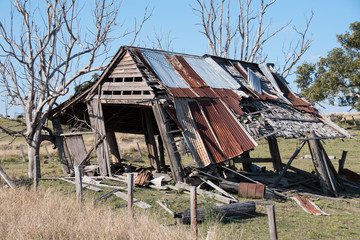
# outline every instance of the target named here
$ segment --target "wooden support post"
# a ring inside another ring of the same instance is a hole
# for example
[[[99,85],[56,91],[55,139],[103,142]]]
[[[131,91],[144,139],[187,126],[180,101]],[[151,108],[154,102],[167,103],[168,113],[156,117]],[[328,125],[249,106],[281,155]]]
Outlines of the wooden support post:
[[[306,141],[302,141],[299,147],[298,147],[281,172],[279,176],[275,181],[272,187],[276,187],[279,183],[282,178],[285,174],[287,170],[290,166],[292,162],[296,157],[301,150],[304,145],[305,145]]]
[[[127,177],[128,191],[128,213],[129,219],[133,219],[134,215],[133,211],[134,207],[134,175],[133,173],[129,173]]]
[[[92,129],[94,133],[94,138],[95,138],[94,142],[98,142],[98,140],[103,138],[106,134],[104,119],[102,108],[100,100],[95,97],[87,104],[87,106],[90,120]],[[107,139],[105,137],[101,144],[96,148],[97,152],[97,158],[99,166],[100,171],[100,175],[105,176],[111,176],[110,161],[109,156]]]
[[[23,146],[24,145],[20,144],[20,148],[22,155],[23,161],[26,162],[26,158],[24,153]]]
[[[273,158],[273,166],[276,173],[280,173],[282,169],[282,166],[281,157],[278,145],[277,140],[274,136],[269,136],[271,137],[267,137],[268,142],[269,146],[270,153],[272,158]]]
[[[77,203],[79,203],[79,205],[82,201],[82,167],[78,165],[74,165],[75,180],[76,188],[76,195]]]
[[[159,150],[160,160],[160,164],[161,168],[165,170],[165,160],[164,147],[163,142],[161,136],[162,135],[158,135],[158,140]]]
[[[63,133],[61,126],[60,121],[58,118],[54,118],[56,119],[52,119],[52,123],[55,137],[55,144],[58,150],[58,154],[63,172],[64,176],[68,176],[71,175],[72,164],[70,155],[67,146],[63,137],[59,135]]]
[[[266,206],[267,212],[269,225],[270,239],[272,240],[276,240],[278,239],[277,232],[276,224],[275,209],[274,205],[268,205]]]
[[[177,182],[183,182],[184,180],[184,172],[183,168],[181,164],[181,159],[179,154],[176,148],[172,143],[174,139],[171,133],[169,133],[171,130],[167,120],[166,122],[166,114],[163,109],[159,103],[155,101],[152,106],[156,121],[167,153],[170,164],[172,175],[176,183]]]
[[[320,180],[320,184],[325,195],[336,195],[336,189],[333,188],[334,183],[332,185],[331,181],[327,165],[325,165],[325,161],[326,161],[323,156],[323,154],[321,150],[320,143],[319,139],[316,139],[316,136],[314,132],[310,132],[309,138],[313,139],[315,140],[308,140],[308,143],[313,162],[319,179]]]
[[[160,171],[160,164],[157,147],[154,134],[153,127],[153,122],[151,114],[151,112],[147,109],[142,110],[145,136],[148,152],[148,156],[152,167],[153,166],[159,173]]]
[[[340,160],[339,161],[338,175],[339,173],[340,175],[343,170],[346,158],[347,153],[348,153],[347,151],[343,151],[342,154],[342,156]]]
[[[198,235],[197,220],[197,190],[195,186],[191,187],[190,195],[191,199],[190,201],[192,203],[190,204],[191,206],[190,210],[191,218],[191,227],[193,239],[196,240],[198,239]]]
[[[116,139],[115,132],[111,129],[107,129],[106,134],[106,138],[108,142],[111,156],[112,158],[112,162],[114,163],[121,162],[120,152],[118,146]]]
[[[244,172],[245,171],[251,172],[250,171],[250,166],[253,164],[250,162],[243,162],[242,164]],[[245,152],[240,155],[242,157],[240,158],[245,158],[249,159],[250,157],[250,151],[247,151]]]

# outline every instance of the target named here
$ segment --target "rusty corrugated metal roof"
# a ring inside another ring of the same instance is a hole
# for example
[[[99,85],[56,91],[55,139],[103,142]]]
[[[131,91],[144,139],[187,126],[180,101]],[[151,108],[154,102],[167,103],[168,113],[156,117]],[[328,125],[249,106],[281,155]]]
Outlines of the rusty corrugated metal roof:
[[[176,108],[176,112],[178,120],[184,129],[187,129],[182,133],[185,139],[195,160],[199,166],[203,167],[208,165],[212,162],[210,157],[206,149],[202,139],[199,131],[197,128],[188,104],[189,100],[182,98],[175,98],[174,103]]]
[[[208,153],[213,161],[217,163],[219,163],[225,161],[226,159],[220,146],[218,142],[218,141],[213,133],[211,128],[208,123],[208,121],[203,114],[197,102],[193,101],[195,102],[189,102],[188,104],[191,111],[192,116],[195,122],[195,124],[198,130],[206,148]]]

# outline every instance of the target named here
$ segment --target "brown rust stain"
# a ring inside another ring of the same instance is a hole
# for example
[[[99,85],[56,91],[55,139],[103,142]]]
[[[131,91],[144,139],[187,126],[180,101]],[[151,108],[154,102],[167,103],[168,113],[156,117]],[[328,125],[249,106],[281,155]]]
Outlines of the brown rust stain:
[[[204,87],[208,86],[205,82],[193,69],[186,61],[182,56],[173,56],[165,55],[165,56],[168,60],[170,63],[183,79],[192,87]]]

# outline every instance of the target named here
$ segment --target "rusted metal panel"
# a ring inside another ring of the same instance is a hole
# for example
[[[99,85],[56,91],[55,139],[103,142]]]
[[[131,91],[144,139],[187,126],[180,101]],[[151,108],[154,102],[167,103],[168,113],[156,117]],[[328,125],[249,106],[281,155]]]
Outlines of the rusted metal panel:
[[[226,159],[220,146],[218,142],[218,141],[213,133],[211,128],[208,123],[208,121],[203,114],[197,102],[189,102],[188,104],[190,108],[191,112],[197,128],[208,152],[212,160],[217,163],[225,161]]]
[[[241,116],[245,113],[244,112],[240,106],[240,101],[237,99],[230,97],[221,97],[221,100],[233,111],[240,116]]]
[[[168,89],[174,97],[183,98],[193,98],[200,97],[194,93],[193,89],[187,88],[168,88]]]
[[[316,115],[316,112],[314,108],[307,102],[294,94],[285,84],[280,78],[281,77],[276,74],[272,73],[274,78],[276,81],[280,89],[284,95],[295,107],[301,111],[305,111],[313,114]]]
[[[238,195],[241,197],[249,198],[260,199],[264,198],[265,192],[265,186],[264,184],[260,184],[250,183],[240,182],[238,188]]]
[[[231,114],[226,108],[221,101],[217,99],[211,100],[200,100],[199,102],[219,142],[225,154],[228,159],[235,157],[239,155],[243,152],[254,148],[256,145],[249,135],[246,134],[244,130],[240,125],[240,123],[235,120],[235,116],[231,116]]]
[[[200,96],[198,97],[214,98],[215,98],[219,97],[213,89],[209,87],[204,87],[200,88],[193,88],[193,90]]]
[[[166,57],[174,68],[180,75],[189,85],[191,87],[195,88],[200,87],[204,87],[208,86],[204,81],[191,67],[182,56],[173,56],[165,55]]]
[[[176,114],[179,121],[183,129],[183,135],[193,155],[195,160],[199,167],[203,167],[208,165],[211,163],[211,159],[206,149],[203,141],[200,135],[200,133],[193,118],[192,114],[188,105],[189,100],[185,99],[175,98],[174,101],[176,110]]]
[[[295,197],[290,197],[306,212],[313,215],[330,215],[323,211],[314,203],[307,198],[298,196],[293,196]]]

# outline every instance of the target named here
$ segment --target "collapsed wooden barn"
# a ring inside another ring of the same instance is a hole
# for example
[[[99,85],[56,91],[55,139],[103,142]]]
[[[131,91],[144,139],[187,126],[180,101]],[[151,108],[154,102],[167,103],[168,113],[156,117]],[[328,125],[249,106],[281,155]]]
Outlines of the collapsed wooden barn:
[[[188,175],[183,166],[177,145],[179,137],[184,139],[198,167],[206,169],[211,166],[217,166],[230,161],[242,163],[245,170],[249,170],[252,162],[272,162],[276,173],[283,175],[289,166],[282,163],[276,139],[280,137],[301,139],[305,141],[332,138],[341,138],[349,136],[348,132],[326,119],[306,101],[295,94],[288,88],[286,80],[276,73],[271,64],[257,64],[205,55],[198,56],[134,47],[122,46],[101,76],[88,88],[78,93],[52,111],[50,118],[53,123],[55,139],[64,174],[70,174],[72,167],[80,165],[89,158],[91,152],[87,152],[79,129],[90,129],[96,138],[92,150],[96,150],[100,175],[111,175],[110,155],[114,162],[121,162],[118,146],[115,136],[116,132],[125,133],[144,134],[151,165],[159,171],[165,168],[165,150],[173,178],[177,182],[182,182]],[[257,146],[257,140],[267,138],[272,159],[251,159],[248,153]],[[62,133],[61,124],[72,125],[72,133]],[[317,147],[312,153],[314,160],[321,155],[321,148]],[[326,173],[327,184],[331,184],[332,174]],[[327,163],[325,156],[320,156],[322,162]],[[325,188],[332,190],[331,186]]]

